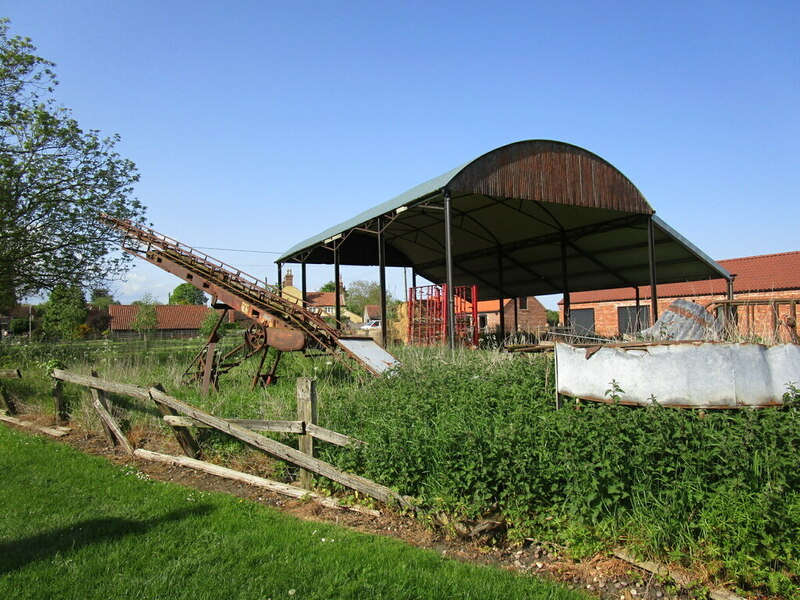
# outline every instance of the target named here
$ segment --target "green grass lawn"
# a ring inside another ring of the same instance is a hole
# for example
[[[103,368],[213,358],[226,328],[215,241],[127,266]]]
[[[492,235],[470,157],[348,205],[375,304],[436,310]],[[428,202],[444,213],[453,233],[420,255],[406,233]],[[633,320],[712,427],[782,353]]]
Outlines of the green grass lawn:
[[[0,426],[0,507],[0,598],[92,599],[155,598],[227,599],[310,598],[451,598],[501,599],[528,598],[578,599],[584,596],[546,582],[492,568],[462,564],[442,557],[436,552],[417,549],[393,539],[363,535],[327,524],[302,522],[265,507],[221,494],[213,494],[150,480],[133,468],[116,466],[103,459],[84,455],[67,446]]]

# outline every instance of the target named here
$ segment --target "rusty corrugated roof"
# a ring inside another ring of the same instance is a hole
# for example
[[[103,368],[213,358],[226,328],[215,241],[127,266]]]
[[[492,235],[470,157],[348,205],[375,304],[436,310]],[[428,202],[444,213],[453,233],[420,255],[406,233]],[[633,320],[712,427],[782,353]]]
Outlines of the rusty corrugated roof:
[[[444,224],[444,198],[450,198],[453,266],[452,286],[479,284],[482,298],[517,297],[607,288],[617,285],[644,285],[650,282],[648,245],[650,225],[654,233],[659,283],[728,276],[727,272],[658,217],[636,186],[610,163],[581,147],[550,140],[525,140],[498,148],[299,243],[276,260],[280,263],[333,264],[335,247],[341,265],[378,265],[377,230],[384,233],[386,266],[412,267],[418,275],[433,283],[446,283]]]

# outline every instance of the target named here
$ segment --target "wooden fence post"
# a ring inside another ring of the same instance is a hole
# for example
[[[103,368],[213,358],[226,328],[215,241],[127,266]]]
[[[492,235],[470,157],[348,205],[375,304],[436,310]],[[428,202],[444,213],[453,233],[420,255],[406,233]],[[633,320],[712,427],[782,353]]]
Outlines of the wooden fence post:
[[[308,431],[308,425],[317,425],[317,406],[316,383],[315,379],[305,378],[298,378],[297,383],[297,418],[304,423],[304,434],[299,436],[298,450],[312,457],[314,453],[313,442],[313,437]],[[312,483],[312,473],[305,469],[300,469],[300,475],[299,479],[300,485],[303,489],[311,489]]]
[[[181,426],[174,426],[170,425],[178,441],[186,456],[195,459],[202,459],[202,452],[200,447],[191,434],[188,428]],[[157,406],[163,416],[172,415],[178,415],[178,413],[168,406],[154,398],[151,393],[150,396]],[[156,384],[152,387],[160,392],[164,392],[164,388],[160,384]]]
[[[60,380],[56,380],[53,385],[52,394],[53,392],[54,405],[54,409],[56,425],[64,425],[68,420],[68,415],[63,393],[63,384]]]

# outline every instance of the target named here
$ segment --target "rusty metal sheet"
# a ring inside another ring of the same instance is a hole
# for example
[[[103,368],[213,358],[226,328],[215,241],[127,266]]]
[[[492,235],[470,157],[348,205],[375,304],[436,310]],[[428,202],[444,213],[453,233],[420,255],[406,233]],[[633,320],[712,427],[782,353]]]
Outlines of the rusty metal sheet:
[[[337,340],[338,345],[344,349],[359,362],[376,375],[382,374],[386,371],[400,364],[398,360],[375,342],[374,340],[368,337],[342,337]]]
[[[652,327],[643,330],[639,333],[644,339],[661,341],[672,340],[721,340],[724,332],[722,324],[700,304],[683,299],[675,299]]]
[[[646,405],[655,402],[667,406],[702,408],[732,408],[780,405],[788,384],[800,382],[800,345],[787,344],[768,347],[758,344],[739,344],[706,342],[656,343],[625,347],[607,346],[588,354],[586,348],[558,342],[556,346],[556,384],[558,393],[588,400],[610,402],[614,393],[607,393],[616,381],[618,401],[623,404]]]

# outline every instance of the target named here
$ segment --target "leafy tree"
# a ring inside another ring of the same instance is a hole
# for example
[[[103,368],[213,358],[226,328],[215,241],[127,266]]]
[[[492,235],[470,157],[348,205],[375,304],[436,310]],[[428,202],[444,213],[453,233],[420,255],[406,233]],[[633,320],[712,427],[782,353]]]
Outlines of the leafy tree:
[[[21,317],[11,318],[9,325],[9,330],[11,334],[19,335],[28,333],[29,327],[29,319]]]
[[[54,290],[57,285],[86,287],[118,275],[125,269],[130,258],[127,254],[109,252],[117,245],[119,234],[95,220],[102,213],[143,223],[145,207],[132,196],[132,186],[139,178],[133,162],[119,156],[114,149],[119,137],[102,138],[98,131],[81,129],[69,110],[57,104],[51,95],[57,83],[53,70],[54,64],[36,54],[36,49],[29,38],[9,35],[9,21],[3,18],[0,22],[0,310],[14,305],[18,299],[46,290]]]
[[[90,301],[90,305],[103,313],[108,314],[108,307],[113,304],[119,304],[119,302],[114,299],[113,296],[109,290],[105,288],[96,288],[91,291]]]
[[[73,286],[57,285],[50,294],[44,315],[41,322],[42,331],[49,337],[64,339],[74,339],[79,337],[78,329],[85,321],[87,317],[87,309],[83,293],[79,287]]]
[[[555,326],[559,324],[560,319],[560,315],[559,311],[555,310],[546,310],[546,318],[548,325]]]
[[[207,338],[211,333],[219,320],[219,314],[214,310],[209,308],[208,312],[202,321],[199,330],[200,335]],[[221,324],[224,326],[225,324]]]
[[[369,304],[380,305],[380,285],[376,282],[361,280],[357,280],[349,284],[347,291],[347,308],[352,312],[359,315],[363,314],[365,306]],[[392,312],[397,302],[387,290],[387,311]]]
[[[134,302],[139,308],[134,318],[131,323],[131,327],[141,335],[142,335],[146,342],[157,326],[157,314],[155,309],[157,302],[154,297],[149,294],[145,294],[141,300]]]
[[[336,285],[334,281],[329,281],[321,286],[318,291],[321,292],[335,292],[336,290]]]
[[[104,310],[96,306],[90,306],[87,317],[86,324],[90,330],[96,333],[102,333],[109,329],[112,318],[107,311],[107,308]]]
[[[175,288],[170,296],[170,304],[179,305],[205,305],[209,298],[199,289],[188,283],[182,283]]]

